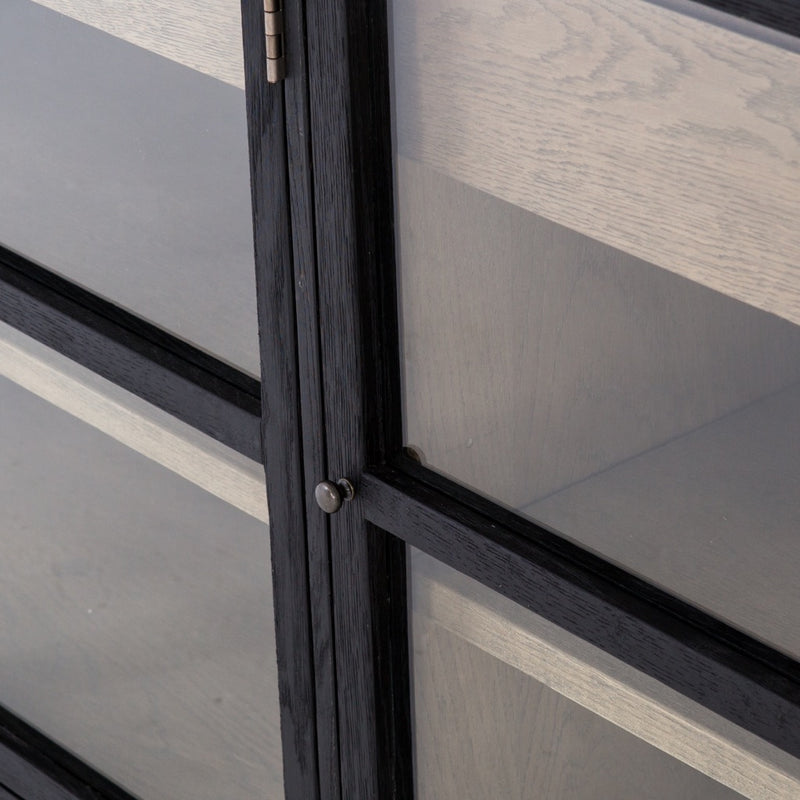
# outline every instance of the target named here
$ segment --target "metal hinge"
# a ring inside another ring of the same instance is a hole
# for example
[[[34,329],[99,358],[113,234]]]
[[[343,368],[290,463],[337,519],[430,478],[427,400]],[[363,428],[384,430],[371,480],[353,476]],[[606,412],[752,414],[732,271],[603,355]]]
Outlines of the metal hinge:
[[[286,70],[285,61],[285,42],[282,0],[265,0],[265,23],[267,66],[267,79],[269,83],[277,83],[284,79]]]

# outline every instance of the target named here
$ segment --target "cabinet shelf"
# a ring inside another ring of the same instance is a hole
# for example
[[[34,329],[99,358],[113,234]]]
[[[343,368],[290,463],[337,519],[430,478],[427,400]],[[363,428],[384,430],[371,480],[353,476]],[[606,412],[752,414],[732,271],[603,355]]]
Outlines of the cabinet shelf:
[[[282,771],[269,535],[253,496],[259,481],[238,463],[171,426],[139,404],[75,374],[60,371],[3,340],[0,350],[2,369],[53,402],[47,403],[10,381],[0,378],[0,401],[3,555],[0,565],[4,610],[0,628],[2,704],[15,714],[130,791],[141,797],[245,798],[282,796]]]
[[[629,666],[465,576],[416,551],[412,560],[414,618],[443,628],[457,637],[555,691],[560,695],[738,793],[753,800],[792,800],[800,791],[800,761]],[[484,691],[480,683],[472,689],[477,693]]]
[[[800,655],[800,633],[795,616],[800,605],[800,542],[797,535],[800,506],[800,385],[794,385],[555,493],[524,508],[524,513],[567,535],[571,539],[674,593],[797,659]]]
[[[28,0],[6,0],[0,9],[0,71],[9,78],[0,84],[0,174],[0,241],[3,245],[246,373],[258,378],[259,362],[245,98],[242,83],[241,19],[237,4],[205,3],[204,12],[187,3],[148,5],[131,18],[128,9],[99,13],[95,4],[62,2],[45,3],[93,24],[86,24]],[[224,33],[213,48],[203,48],[203,38],[220,28]],[[128,42],[117,36],[128,22]],[[154,16],[171,6],[167,16]]]
[[[58,407],[259,520],[268,523],[265,481],[262,465],[238,453],[64,356],[59,354],[10,326],[0,322],[0,374]]]

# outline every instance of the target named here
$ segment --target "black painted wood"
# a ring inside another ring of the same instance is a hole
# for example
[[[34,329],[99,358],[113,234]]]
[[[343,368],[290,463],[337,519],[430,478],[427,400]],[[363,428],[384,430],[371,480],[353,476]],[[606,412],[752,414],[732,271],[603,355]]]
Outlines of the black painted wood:
[[[497,514],[486,516],[393,466],[375,467],[361,478],[361,499],[366,517],[376,525],[646,673],[795,756],[800,756],[800,668],[784,659],[782,669],[736,645],[730,638],[710,634],[717,623],[695,609],[681,614],[681,604],[650,587],[638,592],[636,579],[598,559],[572,559],[562,550],[551,548],[552,534],[521,519],[515,527],[504,525]]]
[[[91,789],[72,791],[47,775],[44,769],[34,766],[32,762],[26,758],[29,754],[23,751],[24,755],[20,755],[0,743],[0,773],[2,780],[7,781],[9,786],[16,788],[17,792],[12,795],[0,793],[0,797],[21,797],[26,800],[74,800],[85,797],[96,797],[100,796]],[[71,783],[70,777],[66,781]],[[5,788],[7,784],[0,784]]]
[[[401,449],[391,218],[391,175],[387,167],[390,136],[385,77],[385,21],[382,7],[328,0],[308,1],[309,62],[318,256],[320,266],[320,314],[329,476],[357,476],[363,463],[379,464],[360,480],[358,499],[332,520],[332,563],[335,599],[343,795],[362,796],[379,792],[379,766],[389,758],[365,732],[375,731],[381,714],[371,710],[400,697],[399,685],[381,684],[375,640],[366,638],[364,630],[378,618],[380,597],[371,584],[359,584],[365,574],[375,574],[394,537],[412,544],[556,622],[792,753],[800,753],[800,671],[792,660],[523,519],[456,486],[411,477],[383,463]],[[792,6],[779,3],[710,2],[708,4],[791,33]],[[361,514],[375,526],[365,543]],[[347,593],[336,582],[348,574],[353,585]],[[354,701],[370,710],[353,711]]]
[[[325,439],[325,420],[321,368],[312,160],[308,80],[305,46],[306,37],[305,12],[302,3],[291,3],[285,7],[287,75],[285,85],[287,154],[294,271],[300,400],[302,411],[302,443],[305,486],[311,488],[328,475]],[[333,612],[330,563],[330,532],[327,518],[317,507],[311,490],[304,493],[310,588],[310,607],[313,636],[316,700],[316,723],[321,799],[340,800],[337,700],[334,654]]]
[[[132,796],[4,708],[0,706],[0,785],[16,796],[28,800],[135,800]]]
[[[261,460],[261,449],[259,429],[260,413],[258,382],[127,312],[122,310],[0,246],[0,319],[218,440],[255,460]]]
[[[363,465],[399,442],[396,339],[386,335],[394,329],[394,304],[391,169],[385,4],[379,3],[311,0],[307,4],[308,65],[319,298],[320,355],[322,366],[328,478],[349,477],[357,484]],[[331,518],[331,558],[339,729],[341,796],[353,799],[413,796],[410,739],[410,700],[407,649],[407,611],[404,600],[405,550],[402,542],[365,525],[358,498]]]
[[[306,540],[305,485],[302,456],[302,429],[295,321],[294,281],[290,238],[283,86],[267,84],[263,5],[259,0],[242,0],[246,94],[251,167],[257,291],[262,378],[263,446],[269,506],[276,637],[280,699],[285,795],[292,800],[313,800],[320,797],[316,734],[315,688]]]
[[[800,36],[800,5],[794,0],[693,0],[699,3],[751,21],[793,36]]]
[[[286,124],[304,129],[298,140],[311,141],[318,280],[319,340],[310,334],[302,347],[320,348],[303,369],[322,361],[325,434],[329,479],[346,475],[357,482],[358,498],[331,519],[331,559],[342,788],[342,797],[411,796],[408,695],[404,548],[407,541],[552,620],[790,752],[800,754],[800,673],[794,661],[517,516],[450,483],[408,475],[386,464],[402,449],[393,240],[385,5],[339,0],[307,0],[307,61],[311,122],[306,138],[304,107],[291,113]],[[793,34],[793,3],[704,0],[706,4]],[[293,235],[311,242],[307,208]],[[313,325],[313,312],[298,311],[298,325]],[[303,155],[289,165],[303,174],[308,171]],[[380,465],[361,476],[364,463]],[[293,78],[303,81],[302,66]],[[388,669],[387,653],[396,657]]]
[[[532,540],[561,558],[620,586],[643,601],[665,610],[732,648],[765,665],[771,670],[788,678],[793,682],[800,683],[800,664],[789,656],[708,614],[637,576],[570,541],[546,527],[539,525],[509,509],[499,506],[494,502],[400,454],[389,461],[390,465],[411,478],[486,518],[490,518],[517,536]]]

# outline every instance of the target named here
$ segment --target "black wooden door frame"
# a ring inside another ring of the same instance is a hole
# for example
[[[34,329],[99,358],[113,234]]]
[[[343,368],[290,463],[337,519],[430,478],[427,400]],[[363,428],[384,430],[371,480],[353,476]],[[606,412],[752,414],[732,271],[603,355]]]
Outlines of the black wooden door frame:
[[[269,492],[286,797],[332,800],[413,797],[405,559],[408,542],[792,753],[800,756],[800,665],[688,605],[417,465],[402,453],[394,261],[386,4],[379,0],[285,0],[287,79],[276,87],[266,85],[262,0],[242,0],[263,380],[261,384],[7,249],[0,249],[0,318],[245,454],[265,461]],[[128,795],[39,733],[0,709],[0,767],[15,797],[127,799]],[[800,12],[792,0],[704,0],[704,4],[735,13],[800,37]],[[356,482],[357,499],[327,518],[311,500],[316,481],[343,476]]]
[[[261,460],[260,417],[260,386],[257,380],[139,317],[94,294],[0,244],[0,319],[28,335],[254,460]]]
[[[296,478],[281,470],[267,475],[271,510],[302,488],[305,514],[312,614],[319,792],[323,798],[404,798],[413,796],[405,560],[406,543],[413,545],[796,756],[800,756],[800,664],[786,656],[534,524],[425,469],[402,453],[394,247],[387,17],[386,0],[287,0],[287,78],[283,85],[267,89],[284,97],[293,263],[282,264],[281,286],[292,288],[294,306],[259,295],[293,330],[298,352],[283,355],[296,371],[295,386],[300,408],[294,442],[302,451]],[[800,11],[787,0],[702,0],[705,4],[800,37]],[[311,494],[316,481],[347,477],[356,485],[356,498],[328,519],[313,503]],[[266,385],[265,407],[278,402]]]
[[[0,319],[257,462],[270,450],[269,469],[285,470],[290,482],[300,459],[294,424],[300,417],[288,374],[273,354],[295,352],[292,325],[279,326],[282,314],[263,314],[269,303],[259,304],[261,360],[271,388],[268,400],[278,403],[262,412],[263,381],[259,381],[21,255],[0,245]],[[274,508],[275,533],[271,535],[275,624],[278,658],[285,781],[289,797],[318,797],[315,719],[308,714],[314,705],[314,683],[310,631],[309,588],[303,520],[292,500],[304,496],[294,485],[288,501]],[[243,24],[254,217],[263,224],[256,226],[257,281],[260,295],[277,302],[282,297],[278,264],[288,260],[289,230],[282,94],[262,91],[264,57],[263,7],[260,1],[243,0]],[[134,800],[126,791],[0,705],[0,796],[35,800]]]

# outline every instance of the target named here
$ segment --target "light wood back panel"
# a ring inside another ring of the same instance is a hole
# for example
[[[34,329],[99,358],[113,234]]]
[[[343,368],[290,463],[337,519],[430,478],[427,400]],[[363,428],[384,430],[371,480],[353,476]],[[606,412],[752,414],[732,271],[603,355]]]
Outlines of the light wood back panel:
[[[420,449],[427,464],[516,508],[709,422],[748,403],[800,380],[800,327],[600,243],[402,157],[398,159],[398,223],[406,440]]]
[[[415,675],[417,800],[551,800],[588,800],[645,797],[651,800],[734,800],[741,796],[589,712],[520,671],[439,626],[420,618],[415,621]]]
[[[39,4],[220,80],[243,89],[244,83],[240,5],[239,0],[109,0],[32,0]]]
[[[268,523],[268,512],[264,471],[262,466],[66,357],[61,355],[6,324],[0,321],[0,374],[40,397],[257,519]]]
[[[751,24],[749,38],[724,26],[640,0],[486,0],[479,4],[468,0],[395,0],[393,7],[397,144],[400,152],[475,187],[757,307],[800,323],[800,74],[800,54],[775,44],[782,36],[770,33],[770,43],[753,38],[765,30]],[[702,12],[720,24],[731,18]]]
[[[800,761],[672,690],[472,580],[418,552],[412,551],[412,627],[417,781],[421,797],[442,800],[496,798],[666,798],[729,799],[740,795],[756,800],[794,800],[800,791]]]
[[[268,529],[257,520],[8,381],[0,377],[0,532],[3,544],[0,572],[2,615],[0,623],[0,696],[4,705],[141,798],[245,800],[282,797],[282,765]]]
[[[800,454],[800,385],[796,385],[666,444],[591,477],[522,510],[598,553],[797,659],[800,659]]]
[[[1,0],[0,5],[0,189],[0,243],[252,375],[259,375],[252,222],[244,92],[27,0]]]

